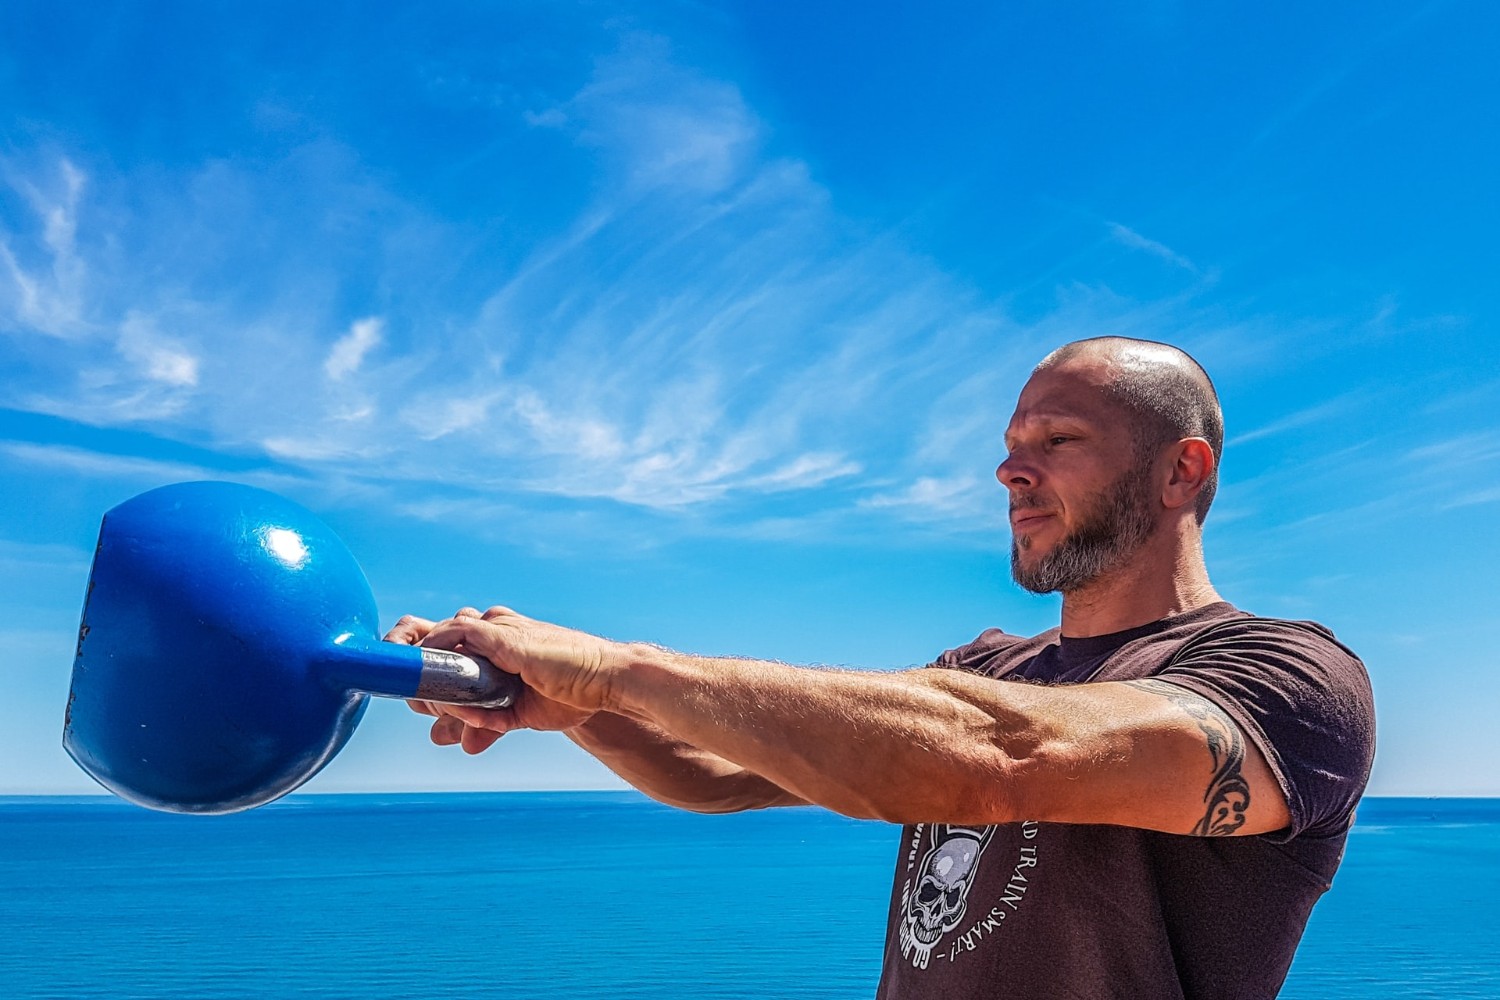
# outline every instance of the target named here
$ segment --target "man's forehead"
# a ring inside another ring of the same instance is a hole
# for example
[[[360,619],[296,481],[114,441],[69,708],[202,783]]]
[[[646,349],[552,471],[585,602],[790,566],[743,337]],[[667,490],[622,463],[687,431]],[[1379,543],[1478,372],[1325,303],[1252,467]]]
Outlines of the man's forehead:
[[[1018,399],[1012,422],[1049,417],[1070,416],[1085,419],[1103,417],[1116,406],[1107,389],[1111,373],[1108,364],[1076,363],[1070,362],[1045,368],[1034,373],[1024,386]]]

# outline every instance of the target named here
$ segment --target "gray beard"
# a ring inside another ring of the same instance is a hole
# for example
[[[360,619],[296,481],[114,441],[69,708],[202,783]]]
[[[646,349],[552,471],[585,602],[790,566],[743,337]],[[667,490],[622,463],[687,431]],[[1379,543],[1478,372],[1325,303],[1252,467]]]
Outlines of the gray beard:
[[[1029,547],[1029,540],[1013,540],[1011,559],[1012,577],[1019,586],[1034,593],[1071,592],[1079,590],[1124,564],[1149,538],[1155,526],[1155,518],[1150,505],[1148,488],[1150,466],[1125,472],[1113,485],[1089,498],[1088,512],[1080,524],[1032,567],[1024,567],[1020,560],[1021,552]],[[1024,494],[1013,499],[1012,509],[1034,506]]]

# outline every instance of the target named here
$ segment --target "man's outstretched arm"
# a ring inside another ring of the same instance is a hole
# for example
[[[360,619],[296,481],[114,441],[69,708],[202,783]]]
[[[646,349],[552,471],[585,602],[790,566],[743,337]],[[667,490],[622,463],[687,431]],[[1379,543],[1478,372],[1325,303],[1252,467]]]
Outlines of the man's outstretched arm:
[[[1054,687],[1005,682],[951,670],[869,673],[801,669],[774,663],[686,656],[650,646],[619,644],[541,623],[497,607],[480,619],[458,618],[436,625],[426,644],[469,648],[516,674],[542,696],[584,711],[607,711],[647,722],[672,738],[742,768],[801,799],[853,816],[888,820],[999,823],[1030,819],[1078,823],[1107,823],[1199,835],[1255,834],[1279,830],[1290,823],[1285,797],[1261,754],[1210,701],[1165,682],[1095,684]]]
[[[458,745],[471,755],[488,749],[506,732],[519,728],[559,731],[639,791],[663,803],[695,812],[722,813],[777,806],[806,804],[802,799],[742,767],[676,738],[645,721],[606,711],[586,711],[545,699],[532,689],[525,689],[514,707],[500,710],[409,701],[414,711],[435,717],[430,738],[439,745]],[[426,638],[434,622],[407,615],[387,635],[386,640],[418,645]],[[466,607],[458,615],[479,618],[479,611]]]

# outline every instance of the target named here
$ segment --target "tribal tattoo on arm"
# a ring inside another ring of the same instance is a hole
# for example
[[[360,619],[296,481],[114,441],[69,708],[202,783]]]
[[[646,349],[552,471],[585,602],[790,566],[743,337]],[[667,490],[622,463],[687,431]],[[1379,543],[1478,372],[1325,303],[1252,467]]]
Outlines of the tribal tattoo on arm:
[[[1189,833],[1196,836],[1230,836],[1244,825],[1250,802],[1250,788],[1242,773],[1245,751],[1244,739],[1237,725],[1224,711],[1207,699],[1176,685],[1155,678],[1124,682],[1129,686],[1165,697],[1192,717],[1205,737],[1208,750],[1212,758],[1213,774],[1203,796],[1207,812]]]

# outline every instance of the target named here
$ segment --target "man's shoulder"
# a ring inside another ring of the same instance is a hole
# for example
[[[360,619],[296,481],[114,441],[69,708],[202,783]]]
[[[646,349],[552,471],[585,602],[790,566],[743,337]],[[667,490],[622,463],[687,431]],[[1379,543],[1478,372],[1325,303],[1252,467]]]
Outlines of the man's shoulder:
[[[1240,610],[1226,603],[1222,613],[1199,622],[1184,634],[1183,650],[1185,654],[1212,648],[1229,648],[1270,651],[1282,651],[1322,661],[1332,661],[1356,665],[1362,670],[1363,664],[1358,655],[1338,638],[1332,629],[1318,621],[1270,617]]]
[[[1099,679],[1120,679],[1112,675],[1120,670],[1145,676],[1182,661],[1206,657],[1215,658],[1229,652],[1251,656],[1316,662],[1324,667],[1364,673],[1363,661],[1326,626],[1316,621],[1270,617],[1244,611],[1225,601],[1216,603],[1089,642],[1100,644],[1099,657],[1108,659],[1113,668],[1104,670]],[[1055,627],[1029,637],[990,627],[970,641],[945,651],[929,665],[997,676],[1061,643],[1060,628]]]

